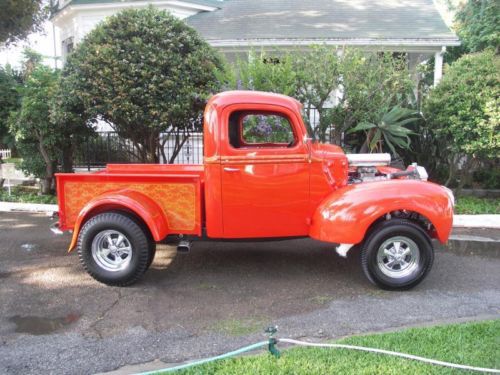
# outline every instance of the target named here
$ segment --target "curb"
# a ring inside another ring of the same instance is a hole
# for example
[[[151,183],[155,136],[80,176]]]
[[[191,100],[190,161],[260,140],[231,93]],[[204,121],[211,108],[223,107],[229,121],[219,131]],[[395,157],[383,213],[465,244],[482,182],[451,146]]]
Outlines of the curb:
[[[58,205],[54,204],[41,204],[29,203],[7,202],[0,202],[0,212],[7,212],[18,211],[25,212],[44,213],[50,216],[54,212],[58,212]]]
[[[498,236],[477,235],[459,234],[452,233],[446,245],[444,245],[437,241],[433,241],[436,250],[438,249],[444,252],[465,256],[484,256],[500,258],[500,237]]]
[[[454,215],[453,226],[455,228],[485,228],[500,229],[500,214],[482,214],[480,215]],[[22,211],[27,212],[32,212],[45,213],[49,215],[58,211],[58,205],[54,204],[19,203],[13,202],[0,202],[0,212]]]
[[[483,214],[481,215],[454,215],[453,222],[453,227],[458,228],[489,228],[500,229],[500,214]]]

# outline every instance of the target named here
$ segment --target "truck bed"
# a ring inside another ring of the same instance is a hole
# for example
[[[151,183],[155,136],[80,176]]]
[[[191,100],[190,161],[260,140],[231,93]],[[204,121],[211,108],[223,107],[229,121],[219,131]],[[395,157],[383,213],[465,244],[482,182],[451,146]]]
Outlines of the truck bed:
[[[163,165],[141,164],[110,164],[105,169],[92,173],[64,173],[56,174],[59,209],[59,225],[62,230],[72,230],[80,211],[93,199],[101,195],[108,193],[124,191],[133,191],[141,193],[154,200],[160,207],[167,218],[169,226],[173,233],[194,234],[201,235],[202,209],[202,193],[204,177],[204,167],[200,165]]]

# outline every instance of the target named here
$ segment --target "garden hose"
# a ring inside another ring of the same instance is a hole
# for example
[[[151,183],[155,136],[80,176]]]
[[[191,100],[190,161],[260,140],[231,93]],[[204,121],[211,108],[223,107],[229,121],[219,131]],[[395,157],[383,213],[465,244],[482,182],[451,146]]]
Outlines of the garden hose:
[[[429,364],[464,370],[488,373],[500,373],[500,369],[495,369],[469,366],[431,359],[414,355],[374,348],[341,344],[314,343],[285,338],[281,339],[277,339],[271,336],[268,341],[264,341],[257,343],[220,355],[191,362],[182,365],[136,374],[139,375],[150,375],[176,371],[214,361],[231,357],[266,346],[275,357],[279,357],[280,353],[274,346],[278,343],[285,343],[302,346],[354,350],[394,356],[417,361]]]

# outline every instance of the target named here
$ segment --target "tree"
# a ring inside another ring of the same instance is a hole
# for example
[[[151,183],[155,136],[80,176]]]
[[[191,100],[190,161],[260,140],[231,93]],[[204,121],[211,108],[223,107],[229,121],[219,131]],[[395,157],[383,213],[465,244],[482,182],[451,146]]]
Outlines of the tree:
[[[424,114],[431,132],[432,136],[436,138],[441,146],[437,156],[446,161],[449,171],[446,183],[448,186],[458,176],[460,189],[469,181],[473,173],[483,158],[489,159],[498,158],[500,154],[500,57],[492,51],[488,50],[480,53],[465,55],[448,67],[442,80],[437,87],[431,90],[429,97],[424,101]],[[461,164],[461,171],[457,170]]]
[[[345,50],[341,62],[340,73],[342,77],[341,95],[336,106],[332,109],[331,120],[334,125],[334,137],[335,143],[339,144],[343,133],[362,122],[376,123],[395,106],[401,106],[407,108],[414,108],[415,104],[413,90],[414,84],[409,73],[405,54],[400,56],[389,53],[367,53],[360,50]]]
[[[356,49],[346,49],[338,50],[325,45],[313,45],[307,52],[291,53],[272,58],[262,52],[257,59],[255,53],[250,54],[248,62],[239,62],[236,66],[236,72],[230,72],[229,87],[275,92],[296,97],[304,106],[306,119],[311,123],[310,115],[315,110],[320,117],[316,127],[316,132],[320,140],[325,141],[330,139],[337,144],[342,144],[342,135],[357,124],[363,122],[377,122],[396,105],[414,107],[413,82],[407,68],[405,56],[393,56],[389,53],[377,54],[364,52]],[[327,137],[331,131],[331,138]]]
[[[61,157],[61,168],[62,172],[69,173],[73,172],[73,160],[74,154],[78,146],[85,143],[91,135],[94,135],[93,124],[78,93],[79,84],[73,80],[77,77],[72,74],[68,74],[68,70],[63,70],[53,97],[51,101],[50,115],[50,119],[58,133],[60,140],[59,145]]]
[[[59,154],[59,148],[61,140],[60,133],[50,119],[51,100],[56,92],[58,73],[43,65],[37,65],[27,78],[20,90],[22,96],[21,105],[18,111],[11,113],[10,120],[11,132],[15,135],[16,145],[23,159],[21,168],[28,173],[42,179],[42,194],[49,194],[53,188],[54,176],[57,166],[57,161]]]
[[[13,71],[10,66],[0,67],[0,148],[11,147],[13,146],[13,140],[9,133],[8,119],[11,112],[17,110],[20,104],[20,96],[17,89],[19,84]]]
[[[297,97],[306,106],[306,117],[310,115],[312,109],[317,110],[319,117],[319,124],[317,124],[316,130],[321,140],[325,141],[327,129],[332,125],[333,104],[331,101],[336,92],[340,95],[341,86],[342,82],[341,71],[342,60],[339,56],[337,50],[325,45],[314,45],[307,53],[295,56],[295,64],[297,71],[298,80]],[[333,142],[340,144],[340,137]]]
[[[46,19],[48,15],[48,7],[44,6],[44,0],[1,0],[0,4],[0,44],[8,45],[25,39],[30,33],[42,30],[42,24]]]
[[[160,143],[161,133],[177,134],[175,149],[170,161],[174,159],[188,137],[188,130],[200,122],[205,100],[210,94],[217,90],[217,70],[224,68],[219,55],[187,25],[164,11],[150,7],[141,10],[130,9],[108,18],[89,33],[69,57],[63,72],[62,87],[70,80],[69,91],[65,94],[80,97],[87,116],[91,119],[99,118],[110,123],[120,136],[131,140],[139,151],[139,157],[142,162],[158,162],[165,145]]]
[[[500,49],[500,2],[497,0],[468,0],[459,8],[455,15],[454,23],[454,27],[462,42],[462,49],[466,52],[478,52],[488,48],[493,48],[498,55]]]
[[[297,74],[294,65],[293,57],[288,54],[284,54],[278,57],[272,57],[263,51],[259,53],[255,51],[251,51],[247,60],[238,60],[235,67],[236,71],[229,69],[225,69],[228,73],[225,84],[226,88],[235,89],[253,90],[278,93],[291,96],[295,95],[297,91]]]

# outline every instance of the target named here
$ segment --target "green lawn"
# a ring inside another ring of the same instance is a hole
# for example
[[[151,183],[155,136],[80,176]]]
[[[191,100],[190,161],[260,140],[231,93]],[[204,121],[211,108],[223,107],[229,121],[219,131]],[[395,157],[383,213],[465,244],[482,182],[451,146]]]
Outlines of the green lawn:
[[[458,214],[500,214],[500,199],[496,198],[480,198],[469,196],[465,196],[461,197],[458,197],[456,202],[455,213]]]
[[[247,356],[214,362],[174,373],[179,374],[320,374],[395,374],[454,374],[466,372],[383,355],[337,349],[297,347],[283,351],[279,360],[267,353],[254,356]],[[488,321],[423,328],[408,329],[392,333],[352,337],[337,341],[341,343],[371,347],[407,353],[444,361],[480,367],[500,368],[500,320]]]

